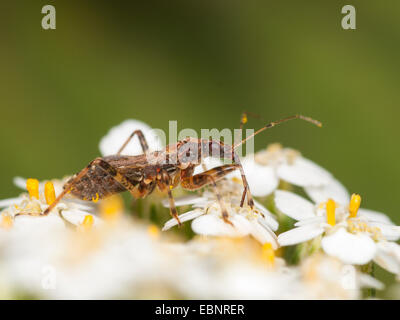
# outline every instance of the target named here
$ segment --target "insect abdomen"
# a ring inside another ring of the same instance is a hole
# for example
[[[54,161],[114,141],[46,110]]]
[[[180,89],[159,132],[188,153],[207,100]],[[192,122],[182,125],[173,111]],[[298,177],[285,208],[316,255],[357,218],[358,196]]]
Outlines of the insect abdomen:
[[[100,199],[105,198],[111,195],[125,191],[126,189],[120,184],[109,174],[103,170],[99,167],[93,167],[72,187],[71,194],[76,197],[83,200],[89,200]],[[73,180],[71,179],[66,185]]]

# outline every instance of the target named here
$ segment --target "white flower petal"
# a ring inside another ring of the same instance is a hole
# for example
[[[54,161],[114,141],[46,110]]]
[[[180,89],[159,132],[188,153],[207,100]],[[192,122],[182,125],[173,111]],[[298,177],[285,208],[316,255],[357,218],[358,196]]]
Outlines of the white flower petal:
[[[182,223],[194,219],[204,214],[205,213],[201,210],[192,210],[178,216],[181,222]],[[165,231],[175,226],[179,224],[175,218],[172,218],[165,223],[163,229],[162,227],[162,231]]]
[[[174,201],[176,206],[193,205],[204,205],[209,201],[207,198],[196,195],[186,195],[188,196],[177,197],[179,198],[174,198]],[[163,206],[169,208],[169,199],[163,199],[162,202]]]
[[[277,241],[277,237],[263,218],[259,218],[256,220],[252,220],[253,228],[251,232],[251,235],[262,244],[269,243],[271,243],[272,246],[275,251],[279,246],[278,242]]]
[[[228,217],[234,226],[231,225],[225,222],[219,217],[215,214],[208,214],[199,217],[192,221],[192,228],[195,233],[203,235],[214,236],[242,237],[248,235],[251,231],[251,226],[249,221],[245,218],[240,215],[235,215]]]
[[[257,201],[253,199],[255,206],[255,208],[259,210],[259,211],[265,216],[261,218],[268,224],[268,226],[274,231],[278,230],[279,224],[274,215],[260,203]]]
[[[304,189],[307,194],[314,202],[318,204],[326,201],[330,198],[343,205],[347,205],[350,200],[350,196],[346,188],[336,179],[332,178],[330,182],[326,185],[321,187],[305,187]]]
[[[378,222],[368,222],[369,227],[374,227],[378,228],[385,240],[394,241],[396,241],[400,239],[400,231],[399,227],[391,224],[382,223]]]
[[[325,218],[326,217],[319,216],[318,217],[314,217],[298,221],[293,225],[296,227],[313,224],[320,224],[324,222]]]
[[[120,148],[125,142],[129,136],[133,133],[134,130],[142,130],[148,144],[150,151],[161,150],[163,146],[160,139],[152,128],[143,122],[136,120],[130,119],[124,121],[120,124],[110,129],[108,133],[101,139],[99,146],[100,151],[103,156],[112,155],[116,154]],[[122,154],[127,155],[138,155],[143,153],[139,140],[136,135],[123,150]]]
[[[103,221],[98,217],[96,216],[84,211],[74,210],[63,210],[61,213],[62,217],[69,222],[77,226],[83,223],[85,216],[90,215],[92,216],[94,221],[93,226],[97,226]]]
[[[255,162],[254,159],[246,158],[242,162],[243,167],[249,186],[252,195],[260,197],[265,196],[270,194],[278,187],[279,181],[276,175],[274,168],[270,166],[261,165]]]
[[[374,260],[378,265],[390,272],[396,274],[400,274],[400,247],[397,243],[384,241],[377,244],[377,251]]]
[[[64,198],[63,201],[68,208],[72,208],[77,210],[80,211],[88,211],[88,212],[95,209],[95,205],[93,202],[89,201],[85,201],[80,199],[70,198]]]
[[[288,182],[301,187],[312,186],[316,187],[325,185],[329,183],[333,176],[326,170],[310,160],[302,157],[297,157],[292,164],[286,163],[281,164],[277,169],[277,173],[280,178]]]
[[[0,200],[0,208],[3,208],[8,207],[12,205],[19,204],[22,200],[22,198],[18,197],[14,198],[12,198]]]
[[[357,217],[358,216],[361,218],[365,218],[370,221],[386,223],[386,224],[390,224],[394,225],[390,218],[385,214],[383,213],[372,210],[361,208],[360,208],[357,213]]]
[[[26,179],[22,177],[17,176],[13,178],[13,181],[14,185],[21,189],[26,190]]]
[[[307,225],[299,227],[294,228],[288,231],[283,233],[278,236],[278,243],[282,246],[287,246],[296,244],[310,240],[320,235],[324,232],[324,228],[316,224],[310,224],[312,225]]]
[[[276,190],[275,193],[275,198],[274,198],[277,209],[286,215],[296,220],[302,220],[315,217],[315,209],[313,204],[307,200],[298,195],[288,191]]]
[[[64,229],[65,227],[65,222],[57,215],[51,214],[47,216],[39,216],[19,215],[15,217],[13,227],[17,232],[26,232],[45,233],[52,229],[59,229],[57,228]]]
[[[379,290],[383,290],[385,286],[384,285],[384,284],[375,278],[369,275],[364,273],[360,273],[359,276],[359,281],[360,287],[365,288],[373,288]]]
[[[336,257],[346,264],[353,264],[362,265],[367,263],[372,260],[376,252],[376,245],[370,237],[364,234],[352,234],[341,228],[332,234],[324,237],[321,242],[322,247],[325,252],[330,255]]]

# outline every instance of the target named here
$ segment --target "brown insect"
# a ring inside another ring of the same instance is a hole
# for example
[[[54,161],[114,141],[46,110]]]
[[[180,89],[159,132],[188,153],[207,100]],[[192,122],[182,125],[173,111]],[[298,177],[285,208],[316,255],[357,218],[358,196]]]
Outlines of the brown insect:
[[[295,115],[268,124],[234,146],[227,145],[220,141],[194,138],[189,137],[175,144],[171,144],[161,151],[149,152],[147,143],[141,130],[136,130],[129,136],[116,155],[96,158],[88,164],[85,168],[75,175],[64,185],[64,189],[51,205],[41,214],[46,216],[67,193],[84,200],[101,199],[120,192],[129,191],[134,198],[143,198],[150,194],[156,187],[168,194],[171,215],[180,223],[171,190],[180,184],[185,190],[195,190],[208,185],[216,185],[216,182],[234,170],[240,171],[244,188],[240,206],[243,206],[246,196],[248,205],[253,208],[254,204],[246,178],[239,157],[235,152],[236,148],[259,133],[278,124],[289,120],[300,119],[310,122],[316,125],[321,126],[319,121],[300,115]],[[202,163],[202,159],[207,157],[216,157],[222,159],[228,159],[233,163],[223,165],[194,175],[194,168]],[[143,155],[131,156],[121,155],[122,151],[136,134],[143,150]],[[228,213],[222,203],[220,196],[215,188],[216,195],[220,204],[224,221],[230,224]],[[246,122],[244,113],[242,118],[241,125]]]

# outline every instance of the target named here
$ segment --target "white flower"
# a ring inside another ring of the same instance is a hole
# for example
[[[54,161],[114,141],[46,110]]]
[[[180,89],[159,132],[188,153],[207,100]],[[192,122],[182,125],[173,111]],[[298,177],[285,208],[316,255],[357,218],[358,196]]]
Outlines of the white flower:
[[[295,273],[288,269],[283,272],[279,271],[275,272],[267,272],[266,268],[257,267],[247,261],[240,262],[226,267],[226,268],[216,281],[218,286],[215,290],[216,298],[231,299],[292,299],[299,298],[299,293],[296,289],[298,286],[298,279]]]
[[[107,134],[100,140],[99,147],[100,151],[103,156],[113,155],[116,154],[132,133],[136,130],[141,130],[148,144],[149,151],[155,151],[160,150],[164,147],[160,138],[152,128],[143,122],[137,120],[129,119],[116,126],[111,128]],[[143,154],[143,151],[138,137],[136,134],[129,143],[123,150],[122,154],[131,156]]]
[[[230,238],[195,238],[187,243],[171,244],[167,245],[167,249],[173,251],[179,267],[179,277],[181,281],[176,281],[172,278],[173,285],[189,299],[287,299],[294,298],[294,293],[301,293],[295,290],[298,278],[297,273],[291,268],[286,267],[283,259],[275,256],[270,242],[261,247],[253,240],[249,238],[234,239]]]
[[[223,220],[220,203],[216,199],[215,193],[210,191],[205,191],[202,196],[195,197],[191,196],[176,199],[176,206],[189,205],[193,205],[194,209],[179,216],[181,222],[192,220],[192,228],[195,233],[203,235],[216,236],[241,237],[251,235],[263,244],[269,242],[276,249],[278,246],[274,232],[278,227],[278,223],[273,215],[264,207],[255,200],[255,208],[252,210],[246,203],[241,209],[240,205],[241,195],[243,191],[243,185],[234,178],[228,180],[224,180],[218,183],[218,189],[221,195],[223,205],[226,209],[229,215],[229,220],[232,224],[227,223]],[[178,224],[176,219],[171,219],[165,223],[163,230],[167,230]],[[163,205],[168,206],[166,200]]]
[[[377,251],[374,260],[378,265],[392,273],[397,274],[397,280],[400,280],[400,245],[394,242],[390,241],[381,241],[377,243]]]
[[[339,259],[344,262],[362,265],[367,263],[372,260],[376,252],[376,246],[374,240],[367,234],[360,232],[353,234],[349,232],[344,228],[340,228],[331,234],[324,237],[321,241],[322,247],[326,253]]]
[[[39,298],[62,299],[151,298],[171,298],[179,294],[186,298],[253,298],[257,299],[290,297],[293,284],[293,276],[289,275],[282,259],[275,257],[271,244],[262,247],[255,241],[249,238],[237,239],[222,238],[205,240],[199,239],[184,243],[169,242],[165,234],[160,235],[154,226],[147,227],[138,222],[132,223],[125,219],[112,227],[100,227],[84,233],[74,232],[70,229],[52,230],[41,235],[28,233],[25,237],[9,237],[0,243],[0,259],[2,263],[0,273],[14,289],[31,294]]]
[[[2,224],[7,228],[11,227],[16,232],[43,232],[55,228],[65,228],[67,222],[76,226],[80,226],[89,215],[94,225],[101,223],[100,219],[90,213],[94,208],[88,204],[84,204],[80,201],[65,198],[61,200],[51,212],[46,216],[40,216],[56,197],[56,191],[61,192],[63,183],[58,180],[49,181],[40,183],[35,179],[31,179],[15,178],[16,185],[28,191],[15,198],[0,200],[0,208],[4,208],[1,213],[0,219]]]
[[[301,187],[316,187],[328,184],[333,178],[329,172],[313,162],[301,156],[298,151],[288,148],[284,148],[279,144],[270,144],[267,149],[246,157],[241,161],[253,196],[266,196],[273,192],[278,187],[280,179]]]
[[[350,200],[350,195],[348,191],[339,181],[335,179],[331,179],[328,184],[321,186],[306,186],[304,189],[307,195],[316,203],[321,203],[325,202],[329,199],[332,199],[339,203],[343,205],[348,204]],[[359,210],[365,210],[364,208]]]
[[[153,284],[167,282],[168,277],[175,269],[175,260],[163,252],[157,240],[153,238],[147,227],[137,223],[133,225],[128,221],[124,221],[113,227],[103,225],[88,232],[76,232],[70,229],[50,230],[45,233],[27,233],[24,237],[10,236],[2,243],[3,248],[0,252],[2,263],[1,272],[16,290],[32,294],[39,298],[62,299],[102,299],[124,297],[140,297],[145,288],[152,288]],[[157,290],[152,294],[157,296]]]
[[[187,297],[193,299],[356,299],[361,297],[360,289],[364,287],[371,287],[382,290],[383,286],[378,280],[359,272],[354,266],[345,265],[335,258],[320,254],[314,255],[304,260],[299,267],[288,267],[271,252],[271,246],[266,245],[260,250],[244,239],[237,241],[225,238],[200,239],[196,238],[184,244],[168,244],[167,248],[174,251],[179,265],[180,282],[173,282],[175,287]],[[275,267],[271,268],[271,258],[275,263]]]
[[[354,266],[344,264],[338,259],[322,254],[317,253],[305,259],[300,266],[301,281],[304,287],[302,299],[358,299],[361,295],[360,288],[374,288],[380,290],[384,287],[382,283],[367,274],[359,272]]]
[[[278,210],[299,222],[295,223],[295,228],[279,235],[278,240],[279,244],[283,246],[292,245],[307,241],[316,237],[322,235],[321,245],[323,250],[328,254],[338,258],[346,264],[355,264],[362,265],[367,263],[376,258],[379,254],[381,242],[400,239],[400,232],[399,227],[395,226],[391,222],[384,214],[359,208],[361,200],[361,196],[353,194],[349,204],[343,204],[336,202],[332,199],[322,203],[314,204],[303,198],[293,193],[287,191],[277,190],[275,193],[275,205]]]

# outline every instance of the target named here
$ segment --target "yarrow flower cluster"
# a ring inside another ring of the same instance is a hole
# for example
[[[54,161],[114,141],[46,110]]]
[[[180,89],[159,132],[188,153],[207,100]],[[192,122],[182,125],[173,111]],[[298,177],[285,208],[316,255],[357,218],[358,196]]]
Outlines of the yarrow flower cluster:
[[[387,215],[361,207],[361,195],[349,192],[330,172],[302,156],[298,151],[272,143],[266,149],[241,159],[251,194],[255,197],[254,204],[243,201],[243,181],[240,173],[235,171],[206,187],[191,193],[178,188],[173,190],[175,204],[179,211],[178,219],[164,216],[170,203],[162,192],[155,191],[152,196],[140,200],[133,211],[119,194],[103,199],[96,197],[89,201],[77,200],[69,193],[59,201],[54,202],[70,177],[39,182],[35,179],[14,178],[14,183],[24,191],[17,197],[0,201],[0,298],[23,297],[61,299],[113,298],[162,299],[367,299],[364,288],[383,290],[385,285],[373,276],[374,263],[400,278],[400,230]],[[127,120],[112,129],[100,142],[100,151],[103,156],[115,154],[133,130],[142,130],[150,151],[164,148],[148,124],[135,120]],[[219,159],[208,158],[194,170],[194,175],[223,164]],[[124,151],[124,155],[134,156],[143,153],[136,136]],[[47,216],[43,214],[52,203],[54,207]],[[301,195],[292,191],[300,189]],[[178,220],[184,225],[178,228]]]

